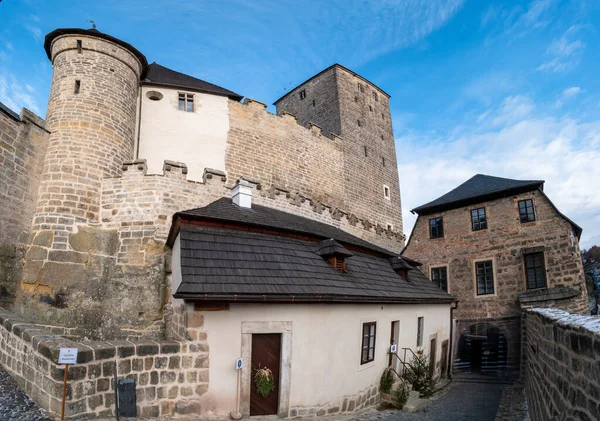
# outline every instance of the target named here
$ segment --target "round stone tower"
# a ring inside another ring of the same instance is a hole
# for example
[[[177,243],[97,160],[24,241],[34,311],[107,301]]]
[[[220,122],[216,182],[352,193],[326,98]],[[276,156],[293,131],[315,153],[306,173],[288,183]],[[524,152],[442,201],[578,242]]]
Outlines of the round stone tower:
[[[103,178],[120,175],[123,162],[133,160],[139,85],[148,68],[145,57],[131,45],[94,29],[56,29],[45,37],[44,48],[54,68],[47,112],[47,127],[51,132],[44,164],[30,239],[26,252],[20,292],[19,305],[30,319],[58,325],[82,325],[81,317],[87,321],[100,319],[93,310],[105,293],[105,279],[118,246],[113,234],[101,229],[99,220]]]
[[[53,64],[53,76],[47,114],[47,126],[51,132],[46,160],[43,171],[34,230],[47,222],[47,218],[62,217],[69,226],[75,222],[99,221],[99,194],[102,177],[119,175],[122,163],[133,159],[137,101],[140,80],[147,68],[147,61],[141,53],[129,44],[93,29],[57,29],[46,36],[44,47],[49,58]],[[57,233],[53,243],[60,243],[65,240],[64,235]],[[51,218],[51,225],[65,225]]]

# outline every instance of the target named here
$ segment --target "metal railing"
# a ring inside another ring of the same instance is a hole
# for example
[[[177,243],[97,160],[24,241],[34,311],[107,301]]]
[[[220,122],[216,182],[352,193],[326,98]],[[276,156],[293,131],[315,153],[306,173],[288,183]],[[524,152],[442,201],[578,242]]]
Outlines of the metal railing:
[[[400,358],[400,356],[396,353],[388,352],[389,355],[393,356],[399,361],[402,366],[401,374],[396,371],[393,366],[395,364],[391,363],[389,367],[398,377],[399,378],[403,378],[406,372],[407,366],[408,366],[407,357],[407,352],[409,352],[413,357],[417,357],[417,355],[412,349],[408,348],[402,348],[404,358]]]

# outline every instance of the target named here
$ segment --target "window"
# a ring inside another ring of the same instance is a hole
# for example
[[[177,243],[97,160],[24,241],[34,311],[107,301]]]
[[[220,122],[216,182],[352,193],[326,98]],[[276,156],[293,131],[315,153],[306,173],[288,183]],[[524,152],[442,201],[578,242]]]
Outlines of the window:
[[[475,209],[471,211],[472,225],[472,230],[475,231],[486,229],[487,229],[487,221],[486,219],[485,208],[478,208],[480,209]]]
[[[493,264],[491,260],[486,261],[476,262],[476,268],[477,290],[477,295],[485,295],[494,294]]]
[[[385,117],[383,113],[381,115],[383,120]]]
[[[381,140],[384,140],[384,136],[383,133],[381,136]]]
[[[393,224],[387,223],[387,227],[386,225],[388,231],[392,231],[393,229]]]
[[[363,146],[364,152],[364,156],[367,157],[368,157],[368,150],[367,146]]]
[[[186,94],[180,93],[179,96],[179,110],[185,111],[188,112],[194,112],[194,95],[192,94]]]
[[[518,202],[520,219],[520,223],[525,223],[535,221],[535,215],[533,205],[531,198],[526,200],[522,200]]]
[[[375,92],[373,92],[373,98],[375,102],[378,102],[378,94]]]
[[[530,289],[545,288],[546,286],[545,266],[544,261],[544,256],[543,252],[524,254],[527,285],[527,288]]]
[[[382,157],[382,166],[385,167],[385,157]]]
[[[80,93],[81,81],[79,80],[77,80],[75,81],[74,94],[78,94]]]
[[[439,238],[444,237],[443,222],[442,216],[437,218],[434,218],[429,220],[430,239],[431,238]]]
[[[360,83],[358,83],[358,91],[362,93],[364,93],[364,86]]]
[[[423,344],[423,333],[424,317],[418,317],[417,336],[417,347],[421,347]]]
[[[384,196],[386,199],[390,199],[390,191],[389,187],[384,185]]]
[[[315,107],[316,105],[316,100],[313,99],[312,102],[312,106]]]
[[[373,109],[373,108],[370,104],[369,106],[369,109],[372,113]]]
[[[302,100],[306,98],[306,94],[305,90],[301,90],[299,93],[300,100]]]
[[[77,48],[78,54],[82,54],[82,40],[77,40]]]
[[[354,98],[355,102],[358,102],[358,96],[355,96]]]
[[[360,128],[361,126],[361,121],[359,120],[357,120],[357,124]]]
[[[447,292],[448,291],[447,284],[447,267],[439,267],[431,268],[431,279],[438,287]]]
[[[375,321],[370,323],[363,323],[363,332],[361,354],[361,364],[368,363],[374,361],[374,357],[376,333],[376,325]]]

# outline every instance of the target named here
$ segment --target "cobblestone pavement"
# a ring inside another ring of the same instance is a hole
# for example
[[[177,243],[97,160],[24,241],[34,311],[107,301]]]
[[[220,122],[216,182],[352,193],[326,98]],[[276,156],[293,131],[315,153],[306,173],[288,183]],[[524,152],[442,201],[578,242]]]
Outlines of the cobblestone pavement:
[[[51,419],[44,415],[40,408],[23,392],[5,370],[0,365],[0,421],[50,421]]]
[[[526,406],[522,382],[511,385],[484,383],[454,382],[433,398],[433,402],[425,411],[411,414],[393,410],[387,410],[379,411],[373,408],[364,411],[358,414],[323,417],[323,421],[506,421],[528,421]],[[0,421],[51,421],[55,419],[45,415],[34,402],[23,393],[12,379],[0,366]],[[171,418],[137,418],[136,421],[165,421]],[[224,418],[203,416],[201,421],[225,421]],[[185,421],[196,421],[201,419],[195,417],[189,418],[185,417]],[[264,417],[261,421],[273,421],[276,417]],[[114,417],[104,419],[94,419],[98,421],[114,421]],[[129,419],[120,418],[124,421]]]

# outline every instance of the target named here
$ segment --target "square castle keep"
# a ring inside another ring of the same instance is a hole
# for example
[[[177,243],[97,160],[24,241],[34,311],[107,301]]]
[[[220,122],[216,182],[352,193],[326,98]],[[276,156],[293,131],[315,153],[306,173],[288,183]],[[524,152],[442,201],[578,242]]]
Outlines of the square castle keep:
[[[94,29],[58,29],[47,35],[44,46],[54,68],[46,121],[24,109],[19,116],[4,107],[0,110],[0,134],[4,147],[0,175],[2,211],[0,215],[0,303],[31,321],[41,323],[66,334],[96,339],[163,338],[171,316],[170,255],[165,243],[174,212],[203,206],[229,194],[236,181],[243,178],[254,187],[255,202],[333,225],[388,250],[399,252],[404,244],[398,174],[388,94],[359,75],[335,63],[276,100],[277,116],[266,111],[266,105],[225,89],[153,63],[149,65],[144,55],[131,45]]]

